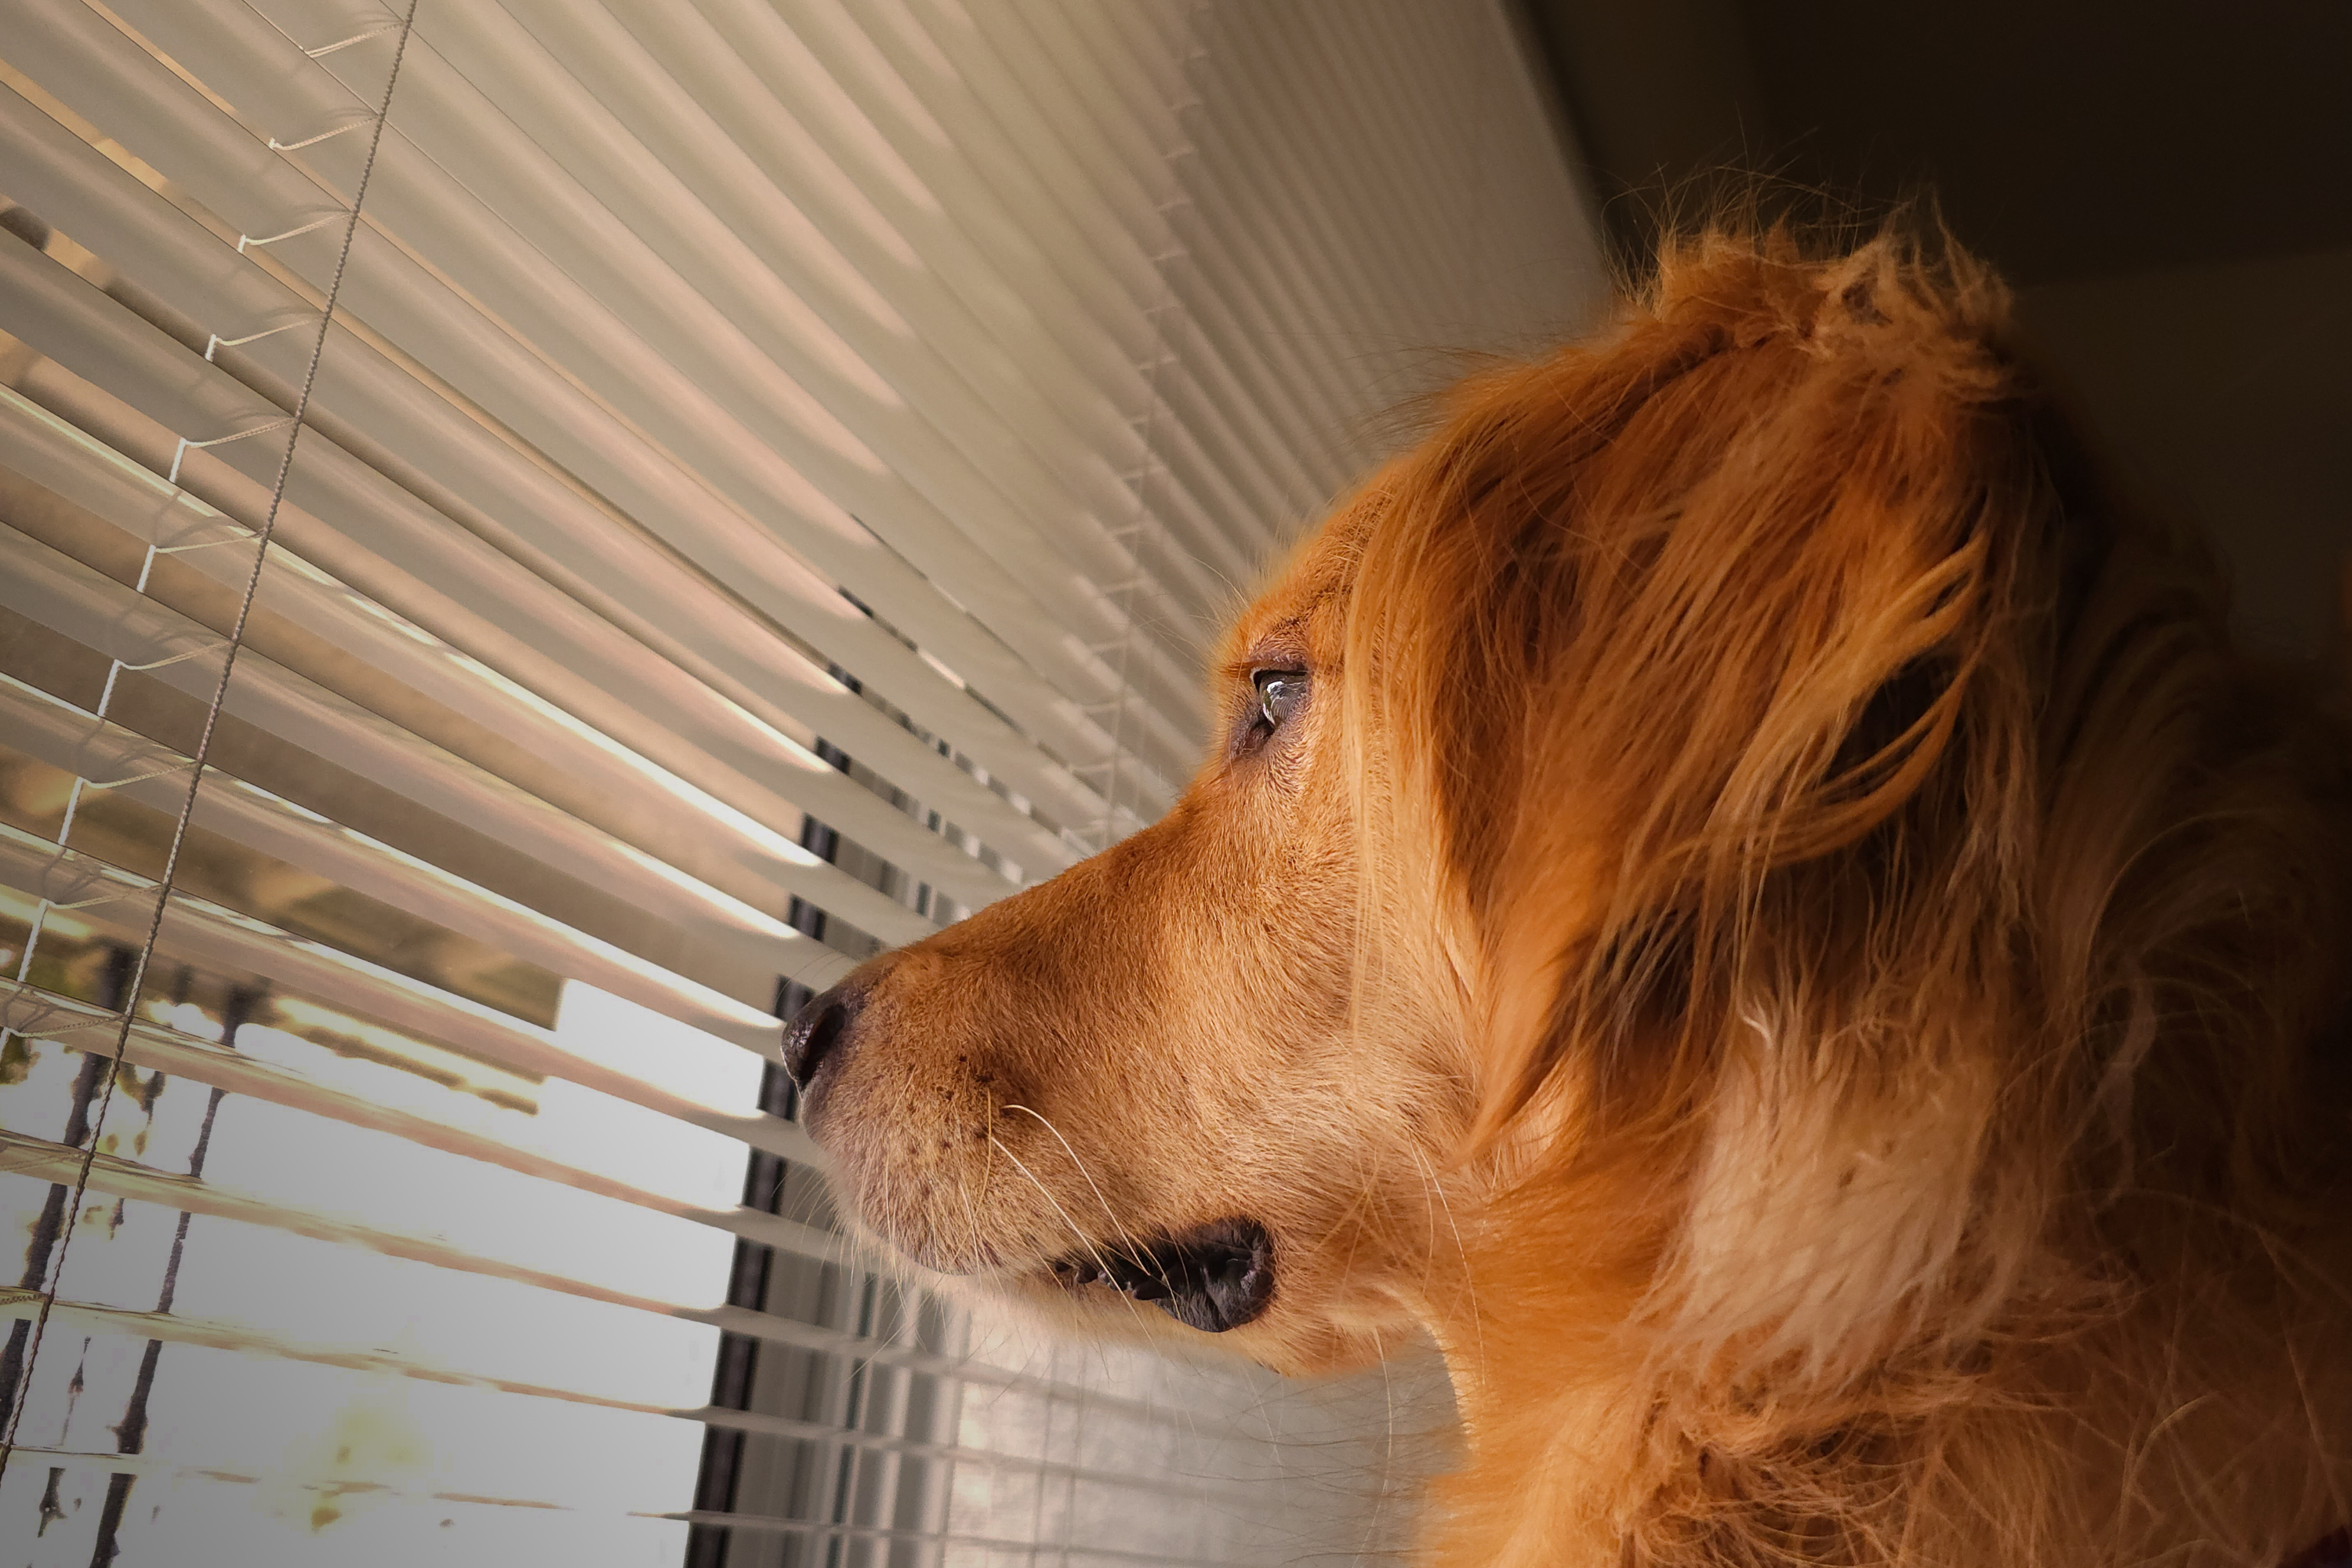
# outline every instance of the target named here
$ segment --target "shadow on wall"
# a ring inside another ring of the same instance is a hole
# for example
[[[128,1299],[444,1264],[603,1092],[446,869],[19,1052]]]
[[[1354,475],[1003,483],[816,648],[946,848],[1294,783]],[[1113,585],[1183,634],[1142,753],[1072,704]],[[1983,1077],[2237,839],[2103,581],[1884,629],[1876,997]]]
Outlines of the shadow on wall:
[[[2352,248],[2042,284],[2021,291],[2023,321],[2068,374],[2106,437],[2143,483],[2209,529],[2233,577],[2236,623],[2249,643],[2266,651],[2311,654],[2326,643],[2352,573]]]
[[[2162,504],[2209,529],[2233,579],[2238,626],[2250,644],[2271,652],[2313,655],[2325,647],[2352,587],[2352,101],[2343,89],[2343,62],[2352,58],[2352,8],[2332,0],[2254,0],[2222,10],[2185,0],[1979,0],[1969,5],[1887,6],[1876,0],[1521,0],[1547,55],[1615,244],[1640,250],[1663,192],[1701,188],[1726,171],[1764,171],[1799,189],[1858,196],[1866,208],[1931,188],[1961,241],[1997,262],[2018,288],[2022,319],[2076,391],[2116,457]]]

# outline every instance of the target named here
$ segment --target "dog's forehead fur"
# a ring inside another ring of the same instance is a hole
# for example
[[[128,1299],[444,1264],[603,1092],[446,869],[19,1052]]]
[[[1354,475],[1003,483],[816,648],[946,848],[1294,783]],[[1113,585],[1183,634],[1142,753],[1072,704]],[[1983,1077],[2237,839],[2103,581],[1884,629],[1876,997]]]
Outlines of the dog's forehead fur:
[[[1223,631],[1212,661],[1213,679],[1222,687],[1246,677],[1255,669],[1290,659],[1330,669],[1339,663],[1354,569],[1367,535],[1376,525],[1387,500],[1385,489],[1375,481],[1303,539],[1257,597]]]

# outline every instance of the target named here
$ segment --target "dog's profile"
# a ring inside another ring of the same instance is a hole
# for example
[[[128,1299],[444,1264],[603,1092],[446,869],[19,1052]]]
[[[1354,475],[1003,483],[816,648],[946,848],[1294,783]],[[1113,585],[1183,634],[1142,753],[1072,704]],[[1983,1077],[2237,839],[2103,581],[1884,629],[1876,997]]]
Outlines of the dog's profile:
[[[2352,1110],[2344,1072],[2352,974],[2352,752],[2319,701],[2233,653],[2202,558],[2116,499],[2015,342],[2000,282],[1958,250],[1893,231],[1827,257],[1777,231],[1684,240],[1602,335],[1460,388],[1434,432],[1339,508],[1226,637],[1213,674],[1220,729],[1199,775],[1164,819],[1048,882],[864,968],[802,1015],[786,1053],[857,1219],[915,1263],[1102,1331],[1199,1333],[1289,1373],[1353,1366],[1424,1331],[1447,1358],[1464,1421],[1463,1464],[1432,1499],[1427,1553],[1442,1564],[2284,1565],[2352,1522]]]

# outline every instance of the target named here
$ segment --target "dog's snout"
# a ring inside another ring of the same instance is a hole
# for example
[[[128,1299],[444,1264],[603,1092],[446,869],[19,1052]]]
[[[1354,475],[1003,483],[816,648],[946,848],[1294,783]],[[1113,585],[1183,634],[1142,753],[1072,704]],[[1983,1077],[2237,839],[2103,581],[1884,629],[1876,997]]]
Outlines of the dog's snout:
[[[871,992],[870,983],[861,975],[854,975],[809,1002],[787,1026],[782,1042],[782,1065],[804,1095],[810,1091],[817,1075],[827,1061],[845,1058],[854,1042],[856,1023]]]

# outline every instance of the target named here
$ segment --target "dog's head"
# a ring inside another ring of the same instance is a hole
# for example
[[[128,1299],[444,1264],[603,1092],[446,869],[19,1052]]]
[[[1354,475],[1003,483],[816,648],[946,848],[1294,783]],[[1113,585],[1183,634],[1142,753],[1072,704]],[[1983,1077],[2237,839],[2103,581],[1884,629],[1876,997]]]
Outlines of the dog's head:
[[[2116,535],[2007,348],[2000,287],[1966,259],[1885,239],[1825,261],[1774,238],[1692,245],[1600,340],[1465,385],[1432,437],[1339,508],[1229,633],[1212,673],[1217,727],[1200,773],[1163,819],[1059,877],[864,968],[803,1015],[787,1055],[858,1218],[918,1263],[1110,1326],[1182,1333],[1138,1300],[1286,1370],[1349,1362],[1415,1319],[1446,1337],[1468,1311],[1507,1321],[1516,1277],[1556,1317],[1565,1279],[1630,1303],[1673,1296],[1718,1342],[1863,1345],[1942,1279],[1996,1286],[1988,1205],[2032,1210],[2000,1161],[2086,1104],[2078,1064],[2045,1049],[2067,1006],[2091,1008],[2096,906],[2046,940],[2035,879],[2073,856],[2095,902],[2114,893],[2132,811],[2068,805],[2067,737],[2104,722],[2100,684],[2060,680],[2141,624],[2111,598]]]
[[[1432,1120],[1461,1121],[1465,1080],[1442,1015],[1407,1005],[1382,1021],[1378,1053],[1368,1056],[1358,769],[1341,676],[1359,552],[1382,510],[1375,496],[1333,520],[1224,639],[1214,674],[1219,731],[1192,787],[1160,821],[1042,885],[869,964],[803,1011],[787,1057],[805,1089],[808,1126],[839,1160],[841,1186],[864,1224],[920,1264],[1045,1302],[1093,1305],[1150,1332],[1237,1330],[1264,1360],[1298,1367],[1352,1354],[1355,1331],[1394,1311],[1372,1289],[1371,1239],[1420,1181],[1412,1150],[1442,1142],[1414,1131]]]

